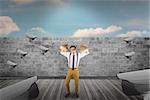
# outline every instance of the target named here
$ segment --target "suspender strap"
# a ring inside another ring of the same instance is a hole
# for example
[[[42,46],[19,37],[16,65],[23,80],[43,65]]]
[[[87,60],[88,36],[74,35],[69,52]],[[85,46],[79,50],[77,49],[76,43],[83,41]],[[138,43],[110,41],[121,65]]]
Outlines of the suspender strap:
[[[77,54],[76,66],[78,65],[78,51]]]
[[[71,56],[70,58],[71,54],[71,51],[69,57],[69,65],[70,67],[70,62],[71,58],[70,60]]]

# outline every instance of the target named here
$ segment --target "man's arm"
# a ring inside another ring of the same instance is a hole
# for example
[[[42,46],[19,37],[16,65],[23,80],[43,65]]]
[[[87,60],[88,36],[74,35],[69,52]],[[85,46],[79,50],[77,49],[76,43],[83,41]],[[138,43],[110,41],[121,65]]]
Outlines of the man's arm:
[[[60,47],[60,54],[61,54],[66,57],[67,57],[69,52],[68,51],[68,44],[66,44],[61,46]]]
[[[80,47],[80,56],[81,58],[89,54],[89,50],[87,45],[85,44],[81,44]]]
[[[80,53],[80,57],[82,58],[89,54],[90,54],[88,49],[87,48],[84,52]]]

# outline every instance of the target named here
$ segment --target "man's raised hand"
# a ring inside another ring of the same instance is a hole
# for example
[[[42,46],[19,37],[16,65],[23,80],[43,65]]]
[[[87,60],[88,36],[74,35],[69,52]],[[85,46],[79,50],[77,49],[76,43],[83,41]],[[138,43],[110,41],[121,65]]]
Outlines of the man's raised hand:
[[[67,52],[69,48],[69,45],[68,44],[64,44],[60,46],[60,51],[63,52]]]
[[[88,45],[86,44],[81,44],[80,47],[80,53],[89,53],[88,49]]]

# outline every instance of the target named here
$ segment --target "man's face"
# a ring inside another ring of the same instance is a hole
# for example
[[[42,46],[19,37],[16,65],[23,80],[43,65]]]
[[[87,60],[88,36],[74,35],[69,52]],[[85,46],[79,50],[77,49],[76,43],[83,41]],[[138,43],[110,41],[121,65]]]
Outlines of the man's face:
[[[75,47],[71,47],[70,50],[71,53],[76,53],[76,48]]]

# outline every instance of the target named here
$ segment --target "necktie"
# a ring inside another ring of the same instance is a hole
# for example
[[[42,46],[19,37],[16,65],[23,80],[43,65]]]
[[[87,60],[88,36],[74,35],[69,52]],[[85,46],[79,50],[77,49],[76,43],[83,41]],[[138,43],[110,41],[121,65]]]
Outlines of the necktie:
[[[75,58],[75,55],[73,53],[73,61],[72,66],[72,70],[74,70],[74,64],[75,60],[74,62]]]

